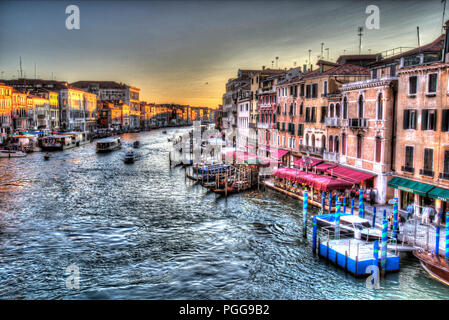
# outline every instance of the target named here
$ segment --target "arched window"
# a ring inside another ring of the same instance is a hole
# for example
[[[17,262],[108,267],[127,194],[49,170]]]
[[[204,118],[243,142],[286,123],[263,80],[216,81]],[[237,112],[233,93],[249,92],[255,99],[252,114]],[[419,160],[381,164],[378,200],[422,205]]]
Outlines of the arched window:
[[[297,106],[296,102],[294,102],[293,107],[293,116],[297,115],[296,114],[296,106]]]
[[[376,137],[376,141],[375,156],[375,161],[377,162],[381,162],[382,143],[381,137]]]
[[[348,106],[347,97],[345,97],[343,101],[343,119],[347,119],[348,117]]]
[[[360,135],[357,135],[357,158],[360,159],[362,158],[362,153],[363,139],[362,135],[358,134]]]
[[[323,135],[322,137],[322,141],[321,146],[324,151],[326,147],[326,136]]]
[[[309,136],[307,133],[305,137],[306,146],[310,145],[309,144]]]
[[[342,143],[341,154],[344,155],[346,154],[346,135],[344,132],[341,137],[342,137]]]
[[[340,112],[342,110],[340,110],[341,108],[339,103],[338,102],[335,106],[335,113],[337,118],[341,117],[340,116]]]
[[[382,120],[383,118],[383,96],[381,92],[378,96],[377,105],[377,118],[378,120]]]
[[[334,151],[335,153],[339,153],[339,137],[336,135],[334,138],[335,142],[334,143]]]
[[[363,95],[360,95],[359,99],[358,100],[358,118],[363,118],[364,112],[364,104]]]
[[[301,116],[302,114],[303,116],[303,103],[301,103],[300,106],[300,112],[299,110]]]
[[[312,147],[315,147],[315,136],[316,135],[312,134],[311,139],[311,143]]]
[[[334,117],[334,106],[332,103],[329,108],[329,117],[332,118]]]
[[[333,152],[333,136],[331,136],[333,135],[329,136],[329,147],[328,151],[331,152]]]

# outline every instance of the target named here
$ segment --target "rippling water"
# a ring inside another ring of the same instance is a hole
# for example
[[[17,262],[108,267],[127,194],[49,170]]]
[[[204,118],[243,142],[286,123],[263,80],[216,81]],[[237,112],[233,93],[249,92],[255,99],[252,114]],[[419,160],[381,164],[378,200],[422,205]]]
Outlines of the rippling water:
[[[355,279],[341,270],[312,255],[310,242],[302,239],[302,216],[299,203],[275,192],[252,192],[231,196],[227,200],[185,181],[183,168],[169,169],[167,136],[187,130],[171,129],[166,136],[159,131],[122,135],[125,142],[141,140],[140,159],[131,165],[124,164],[122,160],[125,149],[108,154],[96,154],[94,143],[74,149],[53,153],[50,161],[44,161],[42,153],[35,153],[21,159],[0,159],[0,298],[9,299],[291,299],[449,299],[449,289],[430,278],[413,258],[401,259],[401,273],[390,275],[381,281],[381,290],[366,289],[364,279]],[[74,264],[80,268],[80,290],[66,289],[66,267]]]

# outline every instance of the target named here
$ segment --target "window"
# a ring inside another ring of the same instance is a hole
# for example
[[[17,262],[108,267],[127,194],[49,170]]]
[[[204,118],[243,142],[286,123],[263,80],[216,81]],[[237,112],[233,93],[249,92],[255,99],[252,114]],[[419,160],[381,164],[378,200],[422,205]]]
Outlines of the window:
[[[332,118],[334,117],[334,106],[332,103],[329,107],[329,117]]]
[[[445,150],[444,153],[443,168],[443,172],[446,176],[447,178],[449,175],[449,150]]]
[[[417,76],[412,76],[410,77],[409,78],[409,94],[412,95],[416,94],[417,92]]]
[[[327,96],[328,86],[328,81],[324,81],[323,86],[323,96]]]
[[[304,84],[301,84],[300,89],[300,96],[303,97],[304,97]]]
[[[372,79],[377,79],[378,77],[378,69],[374,69],[373,71],[372,69]]]
[[[327,115],[327,108],[326,106],[322,106],[321,109],[321,117],[320,122],[323,123],[325,122],[325,118]]]
[[[364,103],[362,94],[359,98],[358,103],[358,118],[363,118],[364,112]]]
[[[449,131],[449,109],[445,109],[443,110],[442,111],[442,118],[441,131],[445,132]]]
[[[396,75],[396,67],[397,66],[393,65],[391,66],[390,67],[390,77],[395,77]]]
[[[428,93],[436,93],[437,89],[437,74],[429,74],[428,79]]]
[[[414,147],[412,146],[406,146],[405,151],[405,168],[411,169],[412,167],[413,169],[414,151]]]
[[[360,159],[362,158],[362,154],[363,138],[361,135],[357,135],[357,158]]]
[[[377,102],[377,118],[378,120],[382,120],[383,118],[383,97],[382,93],[380,94],[379,94]]]
[[[311,122],[316,122],[316,107],[312,107],[311,116]]]
[[[334,151],[335,153],[339,153],[340,149],[339,151],[339,137],[336,135],[334,138]]]
[[[334,140],[332,135],[330,135],[329,138],[328,151],[330,152],[334,152],[333,148],[333,144]]]
[[[306,87],[306,98],[310,98],[311,96],[311,87],[312,86],[308,85]]]
[[[422,112],[422,117],[421,122],[422,126],[422,130],[436,130],[436,122],[437,110],[433,109],[423,109]]]
[[[340,110],[341,108],[339,103],[338,102],[335,106],[335,116],[338,118],[340,118]]]
[[[376,141],[375,156],[375,161],[377,162],[381,162],[381,155],[382,141],[380,137],[376,137]]]
[[[427,148],[425,148],[424,151],[424,165],[422,174],[426,175],[430,174],[431,171],[432,173],[433,165],[433,149]]]
[[[415,129],[416,131],[416,116],[417,110],[407,109],[405,111],[404,109],[403,120],[403,129]]]
[[[305,120],[305,122],[310,122],[310,108],[308,107],[306,107]]]
[[[312,84],[312,98],[317,98],[318,92],[318,84],[316,83],[314,84]]]
[[[300,110],[299,111],[300,115],[303,115],[303,103],[301,103],[300,106]]]
[[[303,124],[298,124],[298,136],[303,136]]]
[[[344,155],[346,154],[346,134],[342,134],[342,147],[341,154]]]
[[[348,117],[348,106],[347,97],[345,97],[343,101],[343,119],[347,119]]]

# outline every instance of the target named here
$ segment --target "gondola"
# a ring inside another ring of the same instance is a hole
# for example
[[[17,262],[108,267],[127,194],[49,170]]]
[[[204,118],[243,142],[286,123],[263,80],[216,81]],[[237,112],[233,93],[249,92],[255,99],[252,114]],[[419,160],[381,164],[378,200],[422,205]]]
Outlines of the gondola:
[[[418,258],[423,268],[431,277],[444,284],[449,286],[449,264],[445,261],[444,257],[437,255],[433,252],[426,251],[422,250],[414,250],[413,255]]]

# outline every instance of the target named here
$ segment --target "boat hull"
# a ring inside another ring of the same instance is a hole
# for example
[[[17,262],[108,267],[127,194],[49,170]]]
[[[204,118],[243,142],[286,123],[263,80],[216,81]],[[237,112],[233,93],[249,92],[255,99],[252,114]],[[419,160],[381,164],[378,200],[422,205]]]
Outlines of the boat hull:
[[[431,277],[440,282],[448,286],[449,286],[449,268],[448,264],[444,260],[444,258],[437,256],[433,253],[428,252],[424,251],[414,251],[413,253],[416,258],[418,258],[423,268]]]

